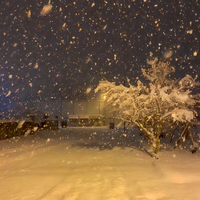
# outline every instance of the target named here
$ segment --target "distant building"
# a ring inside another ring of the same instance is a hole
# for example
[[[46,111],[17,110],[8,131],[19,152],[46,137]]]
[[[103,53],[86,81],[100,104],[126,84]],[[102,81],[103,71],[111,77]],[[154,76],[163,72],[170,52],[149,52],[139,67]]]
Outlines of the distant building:
[[[67,121],[68,126],[74,126],[78,125],[85,126],[91,126],[95,125],[96,126],[107,125],[111,122],[113,122],[120,123],[118,122],[120,121],[115,118],[115,113],[110,112],[110,107],[104,107],[104,101],[96,100],[87,101],[79,100],[75,100],[71,101],[67,100],[51,100],[47,101],[39,102],[35,105],[35,108],[43,113],[48,114],[50,118],[57,116],[58,116],[59,121]]]

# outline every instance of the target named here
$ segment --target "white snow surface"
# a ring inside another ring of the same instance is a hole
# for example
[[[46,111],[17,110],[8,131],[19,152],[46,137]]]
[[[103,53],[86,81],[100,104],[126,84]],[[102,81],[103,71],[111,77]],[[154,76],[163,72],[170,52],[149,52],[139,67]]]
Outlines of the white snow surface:
[[[121,135],[119,131],[109,130],[106,128],[67,128],[54,131],[38,131],[33,135],[18,137],[0,141],[0,199],[3,200],[179,200],[200,199],[199,189],[200,185],[200,153],[192,154],[187,150],[178,148],[173,150],[168,146],[159,153],[160,160],[156,160],[141,150],[146,142],[136,129],[132,130],[135,136],[130,136],[129,133]]]

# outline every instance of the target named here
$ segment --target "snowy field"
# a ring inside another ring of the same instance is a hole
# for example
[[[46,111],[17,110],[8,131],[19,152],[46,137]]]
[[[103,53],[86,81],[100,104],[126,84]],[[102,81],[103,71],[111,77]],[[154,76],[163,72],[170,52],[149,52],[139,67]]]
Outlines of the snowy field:
[[[143,145],[146,141],[139,135],[137,130],[135,130],[135,137],[131,137],[128,133],[124,135],[105,128],[67,128],[54,131],[41,131],[29,136],[0,141],[0,199],[3,200],[188,200],[192,199],[196,200],[200,199],[200,153],[191,154],[191,151],[178,149],[172,150],[170,146],[163,147],[159,154],[160,160],[155,160],[142,151]]]

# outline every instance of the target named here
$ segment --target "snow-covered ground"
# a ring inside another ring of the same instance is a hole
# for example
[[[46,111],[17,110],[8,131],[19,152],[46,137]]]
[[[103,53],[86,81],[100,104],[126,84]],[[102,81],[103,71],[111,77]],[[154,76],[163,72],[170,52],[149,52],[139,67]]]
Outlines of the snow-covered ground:
[[[192,154],[189,151],[180,149],[170,150],[169,145],[159,153],[160,159],[156,160],[152,158],[141,150],[145,142],[135,129],[135,136],[126,135],[122,135],[115,131],[104,128],[68,128],[55,131],[40,131],[26,137],[14,138],[8,140],[0,141],[0,199],[3,200],[179,200],[200,199],[200,153]]]

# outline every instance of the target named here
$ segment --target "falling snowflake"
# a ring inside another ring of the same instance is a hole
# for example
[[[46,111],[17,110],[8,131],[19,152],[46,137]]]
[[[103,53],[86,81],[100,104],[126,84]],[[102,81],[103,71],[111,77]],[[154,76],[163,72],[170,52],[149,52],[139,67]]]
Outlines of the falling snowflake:
[[[31,18],[31,10],[29,10],[27,14],[27,17],[30,18]]]
[[[23,120],[19,122],[17,128],[18,129],[22,128],[22,127],[25,122],[25,120]]]
[[[30,135],[31,131],[29,128],[25,133],[24,135],[25,137],[29,135]]]
[[[41,11],[40,14],[41,16],[45,16],[45,15],[49,14],[53,6],[50,4],[46,5],[45,5]]]
[[[193,30],[187,30],[186,33],[188,34],[192,34],[193,32]]]
[[[106,24],[103,28],[104,31],[107,27],[107,26]]]
[[[6,96],[7,97],[11,94],[11,90],[10,92],[9,90]]]
[[[66,27],[66,23],[65,22],[62,26],[62,28],[65,28]]]
[[[39,66],[37,62],[34,67],[34,69],[37,69]]]
[[[86,61],[86,65],[87,64],[91,61],[91,57],[88,57]]]
[[[194,51],[193,54],[193,56],[197,56],[198,52],[196,51]]]
[[[173,51],[170,49],[169,49],[165,51],[163,55],[163,58],[166,59],[166,60],[171,58],[173,54]]]
[[[91,87],[90,87],[86,89],[86,94],[89,94],[91,91]]]
[[[47,143],[50,142],[50,138],[49,137],[46,141]]]
[[[34,127],[32,130],[35,132],[36,130],[37,132],[38,127]]]

